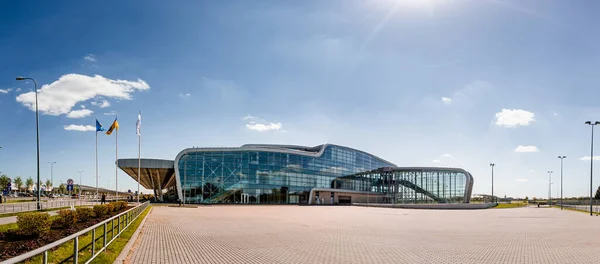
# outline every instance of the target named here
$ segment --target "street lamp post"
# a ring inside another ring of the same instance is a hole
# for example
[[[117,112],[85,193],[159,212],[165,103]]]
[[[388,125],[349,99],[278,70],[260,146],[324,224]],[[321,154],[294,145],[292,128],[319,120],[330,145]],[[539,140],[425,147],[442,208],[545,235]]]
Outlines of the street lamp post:
[[[495,202],[494,193],[494,166],[497,164],[493,163],[490,163],[491,170],[492,182],[492,193],[491,191],[492,198],[492,202]]]
[[[82,177],[82,173],[85,171],[83,170],[78,170],[80,176],[79,187],[79,197],[81,200],[82,188],[81,190]]]
[[[590,168],[590,216],[593,216],[593,166],[594,155],[593,152],[593,147],[594,139],[593,141],[594,135],[594,126],[600,124],[600,121],[596,121],[593,123],[590,121],[586,121],[585,124],[592,126],[591,145]]]
[[[551,196],[551,187],[552,183],[551,180],[551,176],[553,172],[554,171],[548,171],[549,177],[549,188],[548,203],[550,207],[552,205]]]
[[[36,81],[32,78],[18,76],[20,77],[16,77],[16,80],[30,80],[34,82],[35,101],[36,101],[35,105],[36,109],[36,128],[37,150],[37,190],[38,188],[37,197],[37,210],[41,210],[40,200],[41,196],[40,171],[40,150],[39,129],[39,121],[38,98],[37,85]]]
[[[48,162],[51,166],[51,185],[53,188],[53,165],[57,162],[53,161],[48,161],[47,164]]]
[[[558,156],[558,157],[561,161],[561,175],[560,192],[560,205],[562,211],[563,209],[563,160],[567,157],[565,156]]]

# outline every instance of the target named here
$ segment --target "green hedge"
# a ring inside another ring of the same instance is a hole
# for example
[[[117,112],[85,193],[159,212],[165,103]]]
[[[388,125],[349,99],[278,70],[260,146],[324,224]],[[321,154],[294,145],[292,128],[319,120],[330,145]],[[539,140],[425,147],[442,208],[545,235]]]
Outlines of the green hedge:
[[[22,214],[17,217],[17,222],[18,230],[23,233],[29,235],[41,235],[45,234],[49,231],[51,226],[51,221],[49,213],[32,212],[28,213]]]
[[[78,216],[76,211],[68,209],[66,209],[58,211],[58,215],[59,217],[55,220],[55,224],[58,226],[65,228],[74,224],[78,221]]]
[[[95,205],[93,206],[93,210],[94,212],[96,217],[101,217],[109,213],[108,209],[109,209],[107,206],[103,205]]]
[[[109,203],[104,205],[107,209],[107,210],[109,213],[115,211],[115,207],[113,203]]]
[[[92,208],[85,207],[81,207],[76,209],[77,214],[80,222],[87,222],[92,216],[94,212]]]

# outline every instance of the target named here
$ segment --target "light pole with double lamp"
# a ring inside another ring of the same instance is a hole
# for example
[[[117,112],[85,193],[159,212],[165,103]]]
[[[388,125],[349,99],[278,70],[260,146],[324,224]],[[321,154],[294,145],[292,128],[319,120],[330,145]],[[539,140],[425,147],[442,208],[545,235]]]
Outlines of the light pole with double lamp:
[[[54,186],[53,183],[53,165],[57,163],[54,161],[47,161],[47,164],[48,162],[51,166],[51,182],[52,190]]]
[[[493,163],[490,163],[491,170],[492,182],[492,193],[491,191],[492,198],[492,202],[495,202],[494,193],[494,166],[497,164]]]
[[[79,187],[79,199],[81,199],[82,193],[81,182],[82,184],[82,172],[83,174],[84,170],[78,170],[79,176],[80,176]]]
[[[22,81],[23,80],[30,80],[34,82],[35,103],[36,113],[36,128],[37,150],[37,190],[38,188],[37,195],[37,210],[41,210],[40,202],[41,190],[40,185],[41,187],[40,180],[40,149],[39,128],[39,121],[38,100],[38,96],[37,85],[36,81],[32,78],[18,76],[20,77],[16,77],[16,80]]]
[[[551,176],[553,172],[554,171],[548,171],[549,177],[549,188],[548,203],[551,208],[552,203],[551,198],[551,184],[552,186]]]
[[[561,169],[560,174],[561,172],[560,189],[560,205],[562,211],[563,209],[563,160],[568,157],[564,156],[558,156],[558,157],[561,161]]]
[[[592,127],[591,144],[590,167],[590,216],[593,216],[593,186],[592,188],[593,182],[593,165],[594,157],[593,153],[594,133],[594,126],[600,124],[600,121],[596,121],[592,123],[591,121],[586,121],[585,124],[589,125]]]

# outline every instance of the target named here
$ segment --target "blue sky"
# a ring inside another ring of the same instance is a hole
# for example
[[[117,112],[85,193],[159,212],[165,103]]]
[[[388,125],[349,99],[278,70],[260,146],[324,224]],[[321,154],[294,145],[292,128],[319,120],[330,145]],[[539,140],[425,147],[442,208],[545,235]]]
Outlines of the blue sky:
[[[49,85],[40,92],[40,109],[42,180],[50,177],[50,166],[45,161],[55,161],[55,184],[70,177],[78,179],[77,170],[84,170],[84,184],[94,185],[94,131],[65,130],[69,128],[88,129],[97,117],[106,128],[119,113],[119,158],[137,158],[136,117],[139,108],[143,117],[143,157],[171,159],[184,148],[195,146],[237,146],[247,143],[280,143],[312,146],[328,142],[362,149],[402,166],[451,166],[465,168],[475,176],[474,194],[491,192],[490,162],[496,162],[495,193],[510,196],[546,197],[548,192],[548,170],[554,171],[553,181],[558,183],[560,167],[558,155],[566,155],[564,189],[566,196],[588,196],[590,128],[583,121],[600,119],[598,102],[600,82],[595,74],[600,64],[597,1],[583,1],[574,6],[565,1],[374,0],[368,1],[184,1],[176,5],[161,1],[129,1],[73,2],[68,5],[30,1],[0,5],[0,125],[0,171],[10,176],[35,176],[35,116],[31,109],[32,83],[14,81],[15,75],[34,77],[40,86]],[[114,188],[114,136],[99,135],[100,186]],[[119,189],[135,189],[136,183],[119,170]],[[597,176],[593,186],[600,185]]]

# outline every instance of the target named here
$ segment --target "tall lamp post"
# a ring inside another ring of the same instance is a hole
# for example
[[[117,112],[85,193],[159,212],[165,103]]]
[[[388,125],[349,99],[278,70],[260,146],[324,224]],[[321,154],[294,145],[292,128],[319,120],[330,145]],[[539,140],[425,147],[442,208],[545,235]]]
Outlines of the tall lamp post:
[[[492,202],[496,201],[495,200],[494,195],[494,169],[495,163],[490,163],[491,170],[492,182]]]
[[[596,121],[593,123],[590,121],[586,121],[585,124],[592,126],[591,145],[590,168],[590,216],[593,216],[593,166],[594,155],[593,152],[593,147],[594,139],[593,141],[594,135],[594,126],[600,124],[600,121]]]
[[[79,199],[81,199],[82,189],[81,190],[82,177],[82,173],[85,171],[83,170],[78,170],[80,176],[79,187]]]
[[[564,156],[558,156],[558,157],[561,161],[561,171],[560,190],[560,205],[562,211],[563,209],[563,160],[568,157]]]
[[[40,150],[39,129],[39,119],[38,100],[38,96],[37,85],[36,81],[32,78],[18,76],[20,77],[16,77],[16,80],[22,81],[23,80],[30,80],[34,82],[35,101],[36,113],[36,128],[37,150],[37,190],[38,188],[37,197],[37,210],[41,210],[40,199],[41,195],[40,172]]]
[[[548,201],[550,206],[552,205],[551,196],[551,187],[552,183],[551,180],[551,176],[553,172],[554,171],[548,171],[549,177],[549,190]]]
[[[53,188],[53,165],[57,163],[54,161],[47,161],[47,164],[48,162],[51,166],[51,185]]]

